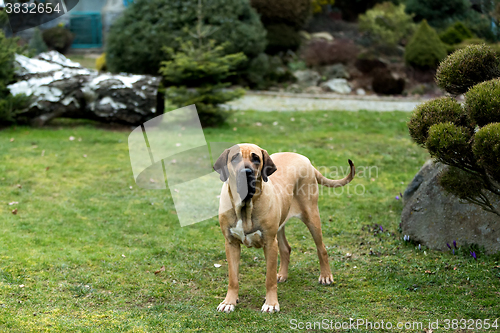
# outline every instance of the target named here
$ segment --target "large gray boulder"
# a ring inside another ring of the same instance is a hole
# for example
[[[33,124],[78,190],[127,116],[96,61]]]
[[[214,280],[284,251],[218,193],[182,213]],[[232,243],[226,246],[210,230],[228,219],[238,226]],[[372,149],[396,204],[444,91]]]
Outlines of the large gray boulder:
[[[317,72],[312,70],[306,69],[308,70],[299,70],[294,72],[293,74],[297,80],[297,84],[301,86],[302,87],[317,86],[321,78],[321,75]]]
[[[477,244],[485,247],[486,253],[495,253],[500,251],[500,219],[497,215],[485,211],[479,206],[461,202],[458,198],[447,193],[439,186],[437,178],[440,172],[449,167],[429,160],[424,165],[407,188],[403,196],[404,204],[401,220],[401,227],[403,235],[409,235],[410,239],[434,249],[441,250],[448,250],[446,243],[452,244],[455,239],[458,246],[466,244]],[[490,196],[489,199],[500,208],[498,197]]]

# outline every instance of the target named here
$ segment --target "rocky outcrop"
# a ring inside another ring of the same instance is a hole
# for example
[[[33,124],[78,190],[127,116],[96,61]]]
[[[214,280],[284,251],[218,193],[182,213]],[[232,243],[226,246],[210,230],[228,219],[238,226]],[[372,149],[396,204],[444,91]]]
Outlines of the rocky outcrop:
[[[447,193],[439,186],[437,178],[440,172],[448,167],[448,166],[428,160],[409,185],[404,194],[404,206],[401,219],[401,227],[403,235],[409,235],[412,240],[433,249],[442,250],[448,250],[446,243],[452,244],[455,239],[459,246],[467,244],[476,244],[480,246],[484,246],[487,253],[495,253],[500,251],[500,219],[497,215],[485,211],[479,206],[461,202],[458,198]],[[500,207],[499,198],[493,196],[489,199]]]
[[[137,75],[101,73],[83,67],[79,64],[71,61],[55,50],[47,53],[43,53],[34,58],[30,58],[20,55],[16,55],[16,76],[17,82],[8,86],[12,95],[23,94],[30,96],[31,100],[26,109],[15,117],[25,120],[36,126],[42,126],[53,118],[60,117],[93,119],[105,122],[114,122],[133,125],[139,125],[163,112],[162,98],[158,94],[160,78],[146,75]]]

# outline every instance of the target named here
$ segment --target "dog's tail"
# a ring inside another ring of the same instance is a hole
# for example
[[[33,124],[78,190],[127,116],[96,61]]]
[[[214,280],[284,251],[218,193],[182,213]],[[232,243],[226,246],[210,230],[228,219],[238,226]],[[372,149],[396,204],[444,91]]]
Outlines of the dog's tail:
[[[348,160],[350,167],[350,173],[345,178],[338,180],[332,180],[325,177],[316,169],[314,169],[315,171],[316,178],[319,184],[320,184],[327,187],[339,187],[347,185],[354,178],[355,172],[355,167],[352,161],[350,159]]]

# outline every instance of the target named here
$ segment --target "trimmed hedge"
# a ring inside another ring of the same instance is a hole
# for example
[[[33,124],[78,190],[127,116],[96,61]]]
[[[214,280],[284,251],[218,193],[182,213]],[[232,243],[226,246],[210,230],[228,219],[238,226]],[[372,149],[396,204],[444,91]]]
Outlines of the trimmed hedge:
[[[435,157],[442,161],[452,164],[456,163],[455,161],[464,159],[471,155],[471,147],[469,143],[472,136],[469,129],[461,126],[457,126],[451,122],[446,122],[433,125],[429,128],[427,141],[426,142],[426,147],[432,157]]]
[[[418,105],[412,114],[408,123],[407,124],[410,135],[416,143],[425,146],[428,138],[430,127],[436,124],[450,122],[458,126],[463,126],[467,127],[467,115],[465,111],[456,100],[450,97],[441,97]]]
[[[493,79],[500,76],[500,60],[496,52],[491,48],[483,44],[484,45],[470,45],[458,50],[446,58],[440,65],[437,71],[436,77],[436,81],[439,87],[454,95],[465,93],[471,87],[481,82]]]
[[[474,121],[477,125],[481,127],[494,122],[500,122],[500,79],[494,79],[489,81],[483,82],[472,87],[465,95],[466,100],[465,107],[469,115],[470,119]]]
[[[491,123],[480,129],[475,135],[475,141],[472,148],[474,154],[478,160],[478,164],[485,168],[495,179],[500,179],[500,123]]]

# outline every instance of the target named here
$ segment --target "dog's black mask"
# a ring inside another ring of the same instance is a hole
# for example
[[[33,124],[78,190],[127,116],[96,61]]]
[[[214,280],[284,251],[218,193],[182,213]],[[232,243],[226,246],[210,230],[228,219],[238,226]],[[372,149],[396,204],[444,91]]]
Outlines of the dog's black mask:
[[[238,173],[237,180],[237,191],[243,201],[249,201],[255,195],[256,191],[256,180],[255,173],[252,169],[248,168],[244,168]]]

